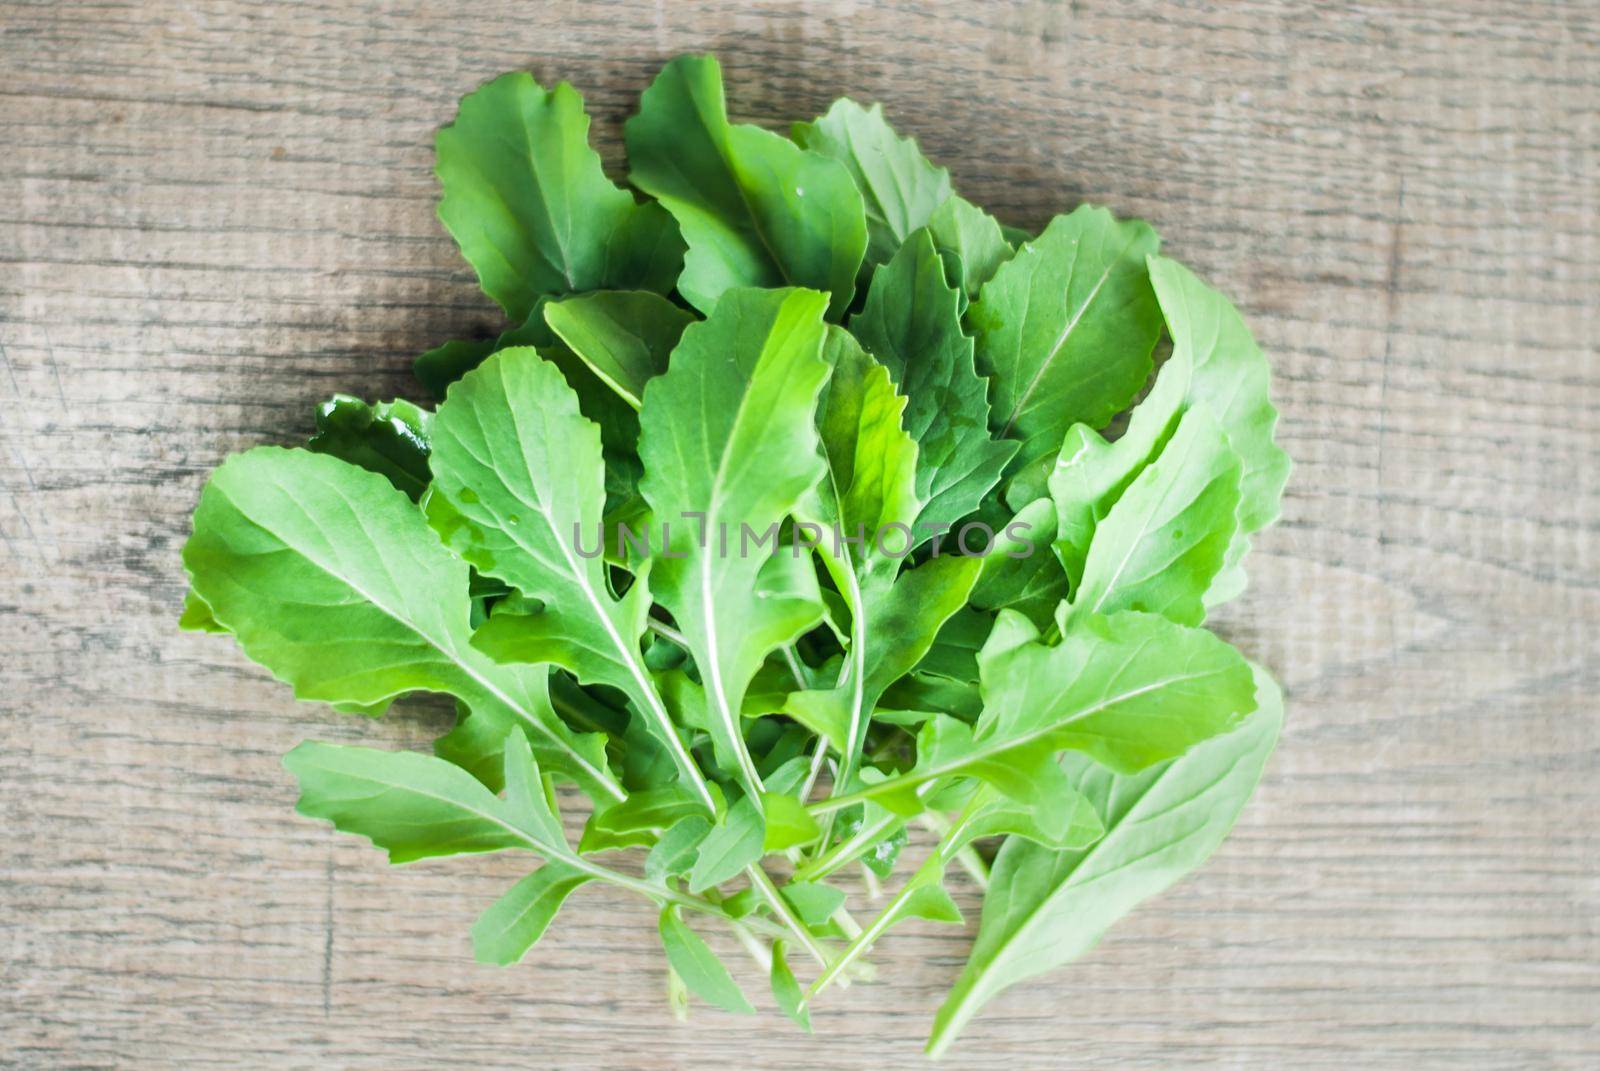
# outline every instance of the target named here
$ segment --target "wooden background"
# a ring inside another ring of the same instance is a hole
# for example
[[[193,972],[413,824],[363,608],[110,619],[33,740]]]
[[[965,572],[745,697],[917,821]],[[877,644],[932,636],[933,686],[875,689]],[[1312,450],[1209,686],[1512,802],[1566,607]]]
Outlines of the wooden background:
[[[202,478],[229,450],[304,437],[321,396],[407,392],[410,357],[436,341],[500,326],[433,214],[432,135],[466,90],[511,67],[574,81],[588,96],[610,161],[636,94],[664,58],[711,47],[724,58],[735,114],[768,122],[810,116],[838,93],[879,100],[976,201],[1027,227],[1087,199],[1155,222],[1171,251],[1237,297],[1274,362],[1283,441],[1297,462],[1281,525],[1258,542],[1251,595],[1228,609],[1220,627],[1287,683],[1291,722],[1255,805],[1208,869],[1130,918],[1082,964],[997,1000],[949,1057],[950,1067],[1545,1068],[1600,1067],[1600,375],[1600,9],[1590,0],[1327,3],[636,3],[4,0],[0,24],[0,1052],[5,1067],[908,1068],[970,936],[949,927],[908,927],[875,954],[884,981],[840,993],[817,1013],[820,1036],[700,1008],[684,1027],[668,1017],[652,917],[642,903],[594,886],[581,891],[527,965],[503,972],[472,963],[469,923],[518,873],[512,859],[443,860],[391,871],[376,853],[296,815],[279,756],[304,736],[418,747],[445,723],[437,705],[412,704],[375,724],[300,705],[224,640],[178,634],[179,550]]]

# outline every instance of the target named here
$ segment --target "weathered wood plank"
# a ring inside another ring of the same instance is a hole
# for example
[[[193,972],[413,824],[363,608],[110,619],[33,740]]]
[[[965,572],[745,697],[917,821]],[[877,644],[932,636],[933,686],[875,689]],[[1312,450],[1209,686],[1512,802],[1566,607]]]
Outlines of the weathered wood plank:
[[[1281,526],[1258,542],[1252,594],[1228,611],[1222,627],[1290,687],[1290,728],[1257,802],[1207,871],[1133,916],[1078,967],[998,999],[951,1056],[953,1066],[1592,1067],[1600,1060],[1600,667],[1600,312],[1600,10],[1586,0],[1431,4],[1155,3],[505,3],[386,5],[153,0],[142,4],[0,3],[0,673],[0,930],[0,1062],[8,1066],[909,1066],[969,938],[951,928],[908,929],[877,951],[884,984],[853,988],[816,1012],[823,1040],[707,1010],[673,1025],[646,909],[604,890],[584,889],[527,966],[500,972],[472,964],[465,934],[476,912],[517,876],[513,860],[440,861],[391,872],[377,855],[294,816],[278,756],[303,736],[421,746],[443,718],[423,705],[370,724],[303,707],[223,642],[175,632],[187,517],[204,474],[230,449],[303,436],[315,401],[336,389],[380,397],[407,390],[410,356],[441,339],[499,325],[432,213],[431,136],[465,90],[506,68],[573,80],[589,97],[610,160],[637,93],[661,60],[684,49],[720,51],[735,113],[769,123],[806,116],[840,93],[879,100],[975,200],[1028,227],[1087,198],[1153,221],[1173,251],[1237,297],[1275,362],[1284,441],[1298,463]]]

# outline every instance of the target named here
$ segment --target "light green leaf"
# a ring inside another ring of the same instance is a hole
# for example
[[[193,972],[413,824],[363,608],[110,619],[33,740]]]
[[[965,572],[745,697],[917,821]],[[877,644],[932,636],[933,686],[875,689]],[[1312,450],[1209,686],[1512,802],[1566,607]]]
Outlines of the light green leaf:
[[[214,619],[210,606],[190,587],[186,590],[182,609],[179,620],[179,626],[181,630],[219,634],[224,634],[229,630]]]
[[[526,607],[518,602],[493,615],[480,631],[480,647],[503,660],[553,663],[573,673],[580,682],[617,687],[643,712],[678,767],[684,790],[698,794],[709,812],[714,808],[701,776],[653,684],[640,647],[652,602],[644,570],[621,599],[611,597],[604,559],[581,549],[600,534],[604,504],[601,430],[579,412],[579,400],[557,368],[528,349],[516,348],[495,354],[453,386],[434,421],[433,490],[427,504],[427,516],[442,540],[481,572],[502,579],[543,606],[538,613],[516,613]]]
[[[1259,710],[1235,731],[1200,744],[1181,757],[1132,776],[1118,775],[1080,757],[1066,759],[1081,787],[1105,814],[1106,836],[1085,850],[1055,852],[1018,838],[1007,840],[994,864],[977,940],[966,966],[935,1021],[928,1048],[931,1055],[940,1055],[983,1004],[1009,986],[1067,963],[1092,948],[1107,928],[1140,902],[1160,892],[1202,863],[1224,839],[1250,796],[1277,739],[1282,720],[1282,696],[1265,672],[1256,670]]]
[[[540,938],[568,896],[593,877],[558,862],[548,862],[522,879],[480,915],[470,932],[477,962],[504,966],[517,963]]]
[[[1204,621],[1206,592],[1221,569],[1235,530],[1241,463],[1222,430],[1206,409],[1190,409],[1181,419],[1177,431],[1157,459],[1140,473],[1097,527],[1073,601],[1073,612],[1113,613],[1123,608],[1158,613],[1184,625],[1197,625]]]
[[[765,824],[763,848],[765,852],[777,852],[811,843],[820,836],[821,828],[805,809],[803,804],[793,796],[784,793],[766,792],[762,798],[762,810],[765,816]]]
[[[431,413],[405,400],[369,404],[349,395],[337,394],[317,407],[316,432],[307,443],[307,448],[314,452],[332,455],[357,466],[382,475],[414,501],[420,499],[429,481],[428,461]]]
[[[1174,342],[1173,355],[1164,363],[1148,396],[1133,411],[1126,433],[1112,444],[1081,424],[1071,428],[1048,484],[1059,515],[1057,549],[1070,576],[1080,576],[1098,525],[1141,471],[1155,461],[1175,433],[1184,412],[1197,407],[1207,408],[1242,461],[1237,529],[1227,558],[1230,565],[1242,558],[1247,537],[1275,519],[1290,466],[1288,457],[1272,438],[1278,415],[1268,398],[1269,371],[1264,357],[1232,304],[1174,261],[1154,256],[1149,261],[1150,278]],[[1242,579],[1221,577],[1212,584],[1222,594],[1235,594],[1242,586]]]
[[[930,215],[927,225],[935,246],[945,263],[948,277],[966,299],[976,297],[982,287],[1013,254],[1014,250],[995,219],[960,196],[951,196]]]
[[[706,1001],[731,1012],[753,1015],[754,1010],[724,966],[705,942],[682,920],[676,907],[668,906],[661,914],[659,924],[660,936],[670,965],[692,993]]]
[[[796,881],[783,886],[780,891],[784,898],[794,909],[796,913],[806,925],[815,928],[823,927],[845,903],[846,896],[842,889],[819,882]]]
[[[543,313],[548,324],[557,336],[633,408],[638,409],[646,382],[666,370],[669,356],[693,316],[659,295],[648,291],[602,291],[544,304]]]
[[[639,488],[664,529],[650,584],[684,636],[706,689],[709,726],[720,762],[736,772],[747,794],[759,795],[762,785],[741,735],[742,697],[767,654],[814,626],[823,616],[814,574],[802,558],[745,546],[746,530],[759,537],[775,529],[822,474],[812,413],[828,367],[821,357],[825,299],[817,292],[734,290],[724,295],[710,318],[687,328],[666,373],[651,380],[642,397],[640,453],[647,473]]]
[[[700,845],[713,828],[712,823],[702,815],[694,815],[682,819],[662,834],[645,858],[644,871],[647,878],[655,881],[686,873],[695,865]]]
[[[585,826],[578,850],[584,853],[655,843],[658,834],[688,817],[708,814],[703,800],[676,781],[669,785],[632,791],[626,800],[609,807],[593,811]]]
[[[1058,606],[1068,593],[1068,577],[1051,548],[1057,529],[1054,505],[1049,498],[1040,498],[1023,507],[996,534],[995,542],[983,559],[982,571],[971,595],[972,606],[991,612],[1009,608],[1021,613],[1040,629],[1048,627]]]
[[[467,772],[442,759],[426,755],[306,741],[289,752],[282,761],[300,783],[299,813],[331,821],[339,831],[363,836],[388,852],[391,863],[404,863],[432,857],[518,848],[532,849],[552,859],[571,855],[561,839],[559,826],[548,808],[528,799],[500,799]],[[507,754],[507,773],[519,765],[533,766],[524,741],[520,754]]]
[[[765,833],[765,827],[761,811],[750,798],[745,797],[730,807],[724,819],[713,827],[700,844],[698,857],[689,875],[689,890],[696,894],[737,876],[762,857]]]
[[[436,172],[444,192],[438,213],[478,275],[482,288],[516,322],[526,319],[540,296],[603,289],[672,289],[684,248],[672,219],[656,204],[639,204],[605,177],[599,157],[587,143],[589,123],[580,95],[566,82],[546,91],[525,72],[513,72],[489,82],[463,99],[455,122],[438,131]]]
[[[1185,628],[1158,616],[1128,612],[1105,617],[1083,614],[1055,647],[1038,643],[1036,630],[1022,616],[1003,610],[980,660],[984,709],[974,728],[947,716],[930,721],[919,734],[918,764],[908,772],[828,801],[827,806],[875,798],[900,813],[915,814],[925,806],[915,787],[938,777],[977,777],[1021,802],[1036,804],[1058,789],[1059,773],[1052,756],[1065,748],[1080,752],[1112,768],[1130,773],[1175,756],[1197,743],[1228,730],[1253,708],[1254,689],[1249,665],[1233,648],[1206,631]]]
[[[810,1033],[812,1029],[811,1021],[804,994],[787,961],[784,942],[780,940],[773,943],[770,973],[770,982],[774,997],[781,1011],[794,1022]]]
[[[522,673],[507,672],[469,645],[468,566],[443,548],[413,503],[382,477],[331,457],[298,450],[259,448],[230,458],[211,475],[197,507],[193,533],[182,554],[195,590],[250,657],[293,686],[298,698],[371,707],[413,690],[453,694],[502,737],[514,725],[527,733],[545,767],[572,778],[597,800],[623,796],[600,754],[600,740],[574,736]]]
[[[992,377],[993,422],[1002,436],[1020,438],[1019,464],[1057,450],[1068,428],[1079,421],[1097,429],[1126,407],[1148,378],[1161,323],[1145,260],[1160,244],[1153,230],[1141,221],[1118,221],[1106,210],[1085,205],[1068,215],[1056,217],[1038,238],[1026,244],[995,273],[969,311],[969,320],[976,333],[978,369]]]
[[[899,392],[907,397],[903,426],[917,446],[916,491],[922,503],[917,519],[925,526],[954,525],[979,507],[1018,448],[1015,442],[990,439],[988,383],[975,372],[973,340],[962,331],[958,292],[946,284],[943,265],[926,230],[918,232],[874,275],[863,310],[850,319],[850,329],[863,346],[887,367]]]
[[[889,260],[909,234],[926,223],[933,212],[952,195],[948,170],[932,165],[922,154],[915,140],[898,136],[884,118],[880,104],[865,108],[849,98],[840,98],[816,121],[794,125],[793,136],[797,144],[843,163],[859,190],[864,204],[868,237],[866,265],[878,265]]]
[[[639,113],[626,123],[625,134],[633,184],[657,199],[676,218],[689,247],[677,288],[702,313],[709,313],[725,291],[740,287],[805,286],[831,294],[830,314],[836,319],[849,305],[868,238],[862,200],[847,170],[839,163],[756,126],[728,123],[719,66],[712,56],[682,56],[668,63],[642,97]]]

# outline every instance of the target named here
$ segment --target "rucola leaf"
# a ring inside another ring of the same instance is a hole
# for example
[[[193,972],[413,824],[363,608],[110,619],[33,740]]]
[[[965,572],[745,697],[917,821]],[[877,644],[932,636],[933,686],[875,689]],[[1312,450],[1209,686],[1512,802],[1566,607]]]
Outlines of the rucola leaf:
[[[557,336],[630,406],[637,410],[647,381],[666,370],[669,356],[693,316],[659,295],[648,291],[603,291],[547,303],[543,311],[547,323]]]
[[[340,458],[354,465],[380,474],[415,501],[421,498],[429,480],[428,461],[431,413],[405,400],[369,404],[352,396],[339,394],[319,405],[316,416],[317,431],[307,443],[308,449]]]
[[[1145,260],[1160,244],[1153,230],[1141,221],[1118,221],[1104,209],[1084,205],[1069,215],[1056,217],[1038,238],[1023,245],[988,281],[968,314],[976,335],[978,368],[993,377],[992,420],[1002,436],[1022,440],[1017,462],[1024,463],[1057,450],[1068,428],[1078,421],[1099,429],[1131,401],[1148,377],[1161,323]]]
[[[1252,792],[1277,739],[1282,720],[1282,695],[1264,671],[1256,670],[1258,710],[1237,730],[1200,744],[1181,757],[1134,775],[1118,775],[1079,756],[1064,759],[1075,781],[1105,815],[1106,835],[1087,849],[1057,852],[1016,837],[1004,843],[992,870],[977,940],[965,969],[936,1018],[928,1046],[931,1055],[941,1055],[978,1010],[1006,987],[1061,966],[1090,949],[1112,923],[1149,897],[1162,891],[1203,862],[1226,836]]]
[[[1242,559],[1248,536],[1275,519],[1290,463],[1287,455],[1272,439],[1278,415],[1268,397],[1269,371],[1264,357],[1233,305],[1179,264],[1164,257],[1150,258],[1150,278],[1174,344],[1173,355],[1164,363],[1148,396],[1135,408],[1124,436],[1109,444],[1089,426],[1073,426],[1049,479],[1050,494],[1057,506],[1059,532],[1056,547],[1070,576],[1081,576],[1096,528],[1141,471],[1156,460],[1176,431],[1183,413],[1198,406],[1208,409],[1242,461],[1237,528],[1230,543],[1229,566]],[[1242,589],[1242,576],[1218,578],[1208,592],[1207,606]]]
[[[382,477],[323,454],[266,447],[233,456],[212,474],[197,506],[193,533],[182,554],[196,592],[249,656],[292,685],[298,698],[377,709],[395,697],[416,690],[456,695],[499,741],[513,725],[526,732],[543,765],[575,780],[595,799],[617,799],[624,794],[605,765],[601,737],[573,735],[523,673],[503,669],[469,645],[467,565],[442,547],[414,505]]]
[[[872,266],[888,261],[908,235],[928,222],[930,215],[952,195],[948,171],[927,161],[913,139],[898,136],[884,118],[880,104],[865,108],[849,98],[840,98],[816,121],[794,125],[793,136],[797,144],[843,163],[860,191],[865,208],[868,242],[865,265]]]
[[[830,314],[837,319],[849,305],[868,238],[861,196],[843,165],[757,126],[728,123],[720,70],[714,56],[681,56],[668,64],[642,96],[639,113],[626,123],[625,134],[633,184],[657,199],[676,218],[688,247],[677,289],[701,312],[709,313],[726,290],[742,287],[803,286],[831,294]]]
[[[546,863],[517,883],[481,915],[472,928],[471,935],[476,958],[480,962],[504,966],[518,962],[539,939],[569,895],[593,877],[556,861]]]
[[[947,716],[933,720],[919,733],[918,764],[910,771],[813,807],[820,811],[862,799],[877,799],[901,813],[916,813],[926,805],[915,788],[934,779],[959,776],[980,778],[1020,802],[1036,804],[1060,789],[1054,754],[1064,749],[1079,751],[1114,769],[1132,772],[1182,753],[1196,743],[1229,729],[1254,707],[1251,669],[1236,650],[1206,631],[1184,628],[1155,615],[1126,612],[1108,617],[1079,616],[1057,646],[1039,644],[1036,630],[1021,616],[1004,610],[980,659],[984,708],[974,728]]]
[[[726,1010],[741,1014],[754,1014],[754,1010],[724,966],[707,944],[684,922],[677,908],[670,906],[662,911],[659,922],[660,937],[670,965],[690,991],[700,998]]]
[[[452,387],[434,422],[433,487],[427,506],[428,518],[445,542],[481,572],[502,579],[543,606],[537,613],[496,612],[481,631],[480,646],[502,660],[551,663],[567,670],[584,683],[604,684],[622,691],[646,717],[677,765],[684,791],[700,794],[708,813],[716,808],[652,681],[640,647],[650,609],[650,592],[643,570],[621,600],[611,596],[603,558],[584,552],[585,540],[599,538],[604,504],[604,471],[600,429],[580,414],[578,399],[557,368],[528,349],[510,349],[494,355]]]
[[[1205,408],[1189,409],[1162,453],[1137,477],[1097,527],[1072,604],[1072,612],[1108,613],[1128,609],[1159,613],[1183,625],[1198,625],[1204,620],[1206,592],[1222,567],[1236,524],[1241,463],[1218,424]]]
[[[989,434],[988,383],[975,372],[973,340],[962,331],[957,291],[946,283],[943,265],[926,231],[917,231],[874,276],[862,311],[851,318],[849,327],[863,347],[886,366],[905,402],[904,427],[917,446],[916,491],[922,503],[916,519],[927,529],[955,524],[978,508],[1018,448],[1015,442],[992,440]]]
[[[664,529],[651,575],[651,586],[682,632],[705,687],[707,718],[720,762],[734,772],[748,795],[758,799],[763,785],[742,738],[741,705],[745,691],[767,654],[815,625],[822,617],[813,574],[801,559],[746,544],[745,531],[776,540],[777,527],[822,474],[812,413],[828,368],[822,357],[824,296],[807,290],[733,290],[723,295],[710,319],[687,328],[666,373],[650,381],[642,396],[640,452],[647,473],[639,488]]]
[[[977,296],[981,288],[1013,254],[1014,250],[994,218],[959,196],[951,196],[930,215],[927,225],[935,246],[944,261],[949,279],[962,293],[964,310],[966,300]]]
[[[436,171],[444,191],[438,214],[479,276],[484,292],[500,304],[512,321],[523,322],[541,296],[604,289],[672,289],[684,248],[672,219],[658,204],[640,204],[605,177],[599,157],[587,143],[589,121],[579,94],[565,82],[547,91],[524,71],[498,77],[462,99],[456,121],[438,131]]]

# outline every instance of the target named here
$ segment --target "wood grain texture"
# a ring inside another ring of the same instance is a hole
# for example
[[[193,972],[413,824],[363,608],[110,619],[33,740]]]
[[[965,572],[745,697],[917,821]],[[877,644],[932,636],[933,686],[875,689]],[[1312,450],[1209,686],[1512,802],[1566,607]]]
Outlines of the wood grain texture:
[[[886,982],[843,991],[816,1013],[825,1045],[782,1024],[697,1009],[689,1026],[670,1020],[648,909],[608,889],[582,889],[527,965],[503,972],[473,964],[466,935],[473,916],[518,876],[515,859],[442,860],[391,871],[376,853],[297,816],[279,756],[304,736],[419,747],[446,722],[439,707],[414,703],[373,724],[300,705],[224,640],[177,633],[181,544],[203,475],[232,449],[304,437],[315,401],[335,390],[382,397],[409,391],[409,359],[434,342],[500,326],[433,214],[432,135],[465,91],[506,68],[571,80],[588,95],[609,161],[618,162],[620,125],[656,65],[683,49],[720,51],[736,115],[768,122],[808,116],[841,93],[879,100],[976,201],[1027,227],[1087,199],[1153,221],[1172,251],[1237,298],[1274,361],[1283,441],[1297,462],[1281,525],[1257,541],[1251,594],[1227,610],[1221,629],[1287,683],[1291,721],[1262,790],[1230,842],[1203,872],[1130,918],[1081,964],[997,999],[948,1058],[952,1067],[1595,1068],[1600,1058],[1600,202],[1600,11],[1592,1],[897,3],[330,3],[325,0],[0,4],[0,897],[0,1064],[9,1067],[915,1067],[929,1020],[971,937],[954,928],[908,927],[875,953]]]

